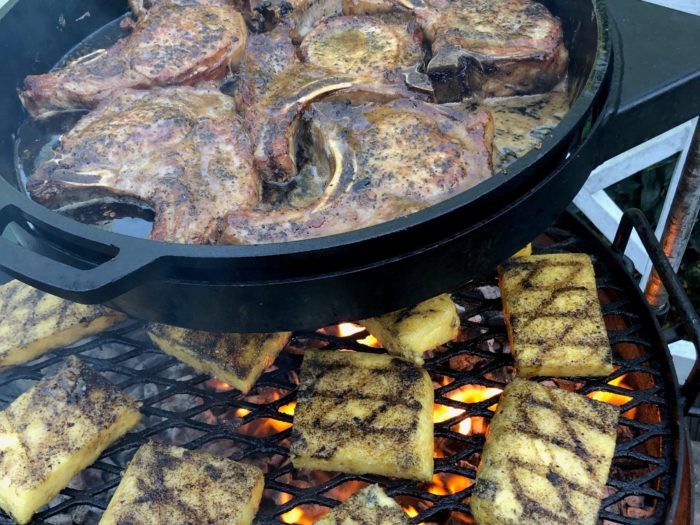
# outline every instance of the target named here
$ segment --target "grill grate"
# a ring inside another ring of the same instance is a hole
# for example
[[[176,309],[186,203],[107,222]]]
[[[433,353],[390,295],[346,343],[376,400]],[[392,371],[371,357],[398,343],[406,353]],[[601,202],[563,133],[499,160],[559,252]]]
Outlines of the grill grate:
[[[68,354],[76,354],[142,403],[143,421],[137,429],[111,447],[34,519],[37,524],[97,523],[135,449],[148,438],[212,451],[261,466],[266,471],[266,489],[256,524],[308,523],[366,483],[377,482],[414,514],[413,523],[470,524],[469,496],[484,439],[483,433],[498,397],[472,402],[458,395],[466,389],[501,388],[513,373],[495,277],[473,282],[453,295],[460,308],[462,327],[459,340],[436,352],[425,364],[436,384],[435,401],[447,419],[435,425],[436,444],[441,452],[436,457],[434,483],[419,483],[369,476],[295,471],[287,459],[292,418],[290,404],[294,401],[302,355],[305,347],[378,351],[360,343],[367,335],[365,331],[339,338],[331,328],[320,332],[299,332],[246,398],[155,349],[146,336],[143,323],[132,321],[88,341],[47,354],[38,360],[0,373],[0,407],[4,407],[43,376],[54,371]],[[666,382],[668,363],[646,319],[646,310],[611,264],[601,264],[607,249],[569,219],[566,228],[554,227],[538,239],[537,252],[583,251],[594,256],[598,285],[617,370],[609,377],[556,379],[558,386],[583,393],[604,392],[624,401],[611,477],[600,517],[603,523],[643,524],[662,523],[671,504],[675,466],[673,443],[679,436],[671,407],[675,389]],[[623,377],[625,383],[617,386],[608,382]],[[0,523],[12,523],[5,515],[0,513]]]

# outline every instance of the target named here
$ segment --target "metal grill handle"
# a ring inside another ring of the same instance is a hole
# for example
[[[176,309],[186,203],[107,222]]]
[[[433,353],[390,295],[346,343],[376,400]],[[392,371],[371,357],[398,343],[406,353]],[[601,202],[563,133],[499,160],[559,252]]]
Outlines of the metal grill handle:
[[[681,386],[681,393],[685,400],[684,411],[686,415],[691,411],[700,389],[700,319],[655,236],[652,228],[643,213],[637,208],[625,210],[612,245],[621,257],[625,252],[633,227],[637,232],[650,257],[653,265],[668,293],[671,303],[679,313],[686,335],[694,345],[696,352],[696,361],[684,385]]]

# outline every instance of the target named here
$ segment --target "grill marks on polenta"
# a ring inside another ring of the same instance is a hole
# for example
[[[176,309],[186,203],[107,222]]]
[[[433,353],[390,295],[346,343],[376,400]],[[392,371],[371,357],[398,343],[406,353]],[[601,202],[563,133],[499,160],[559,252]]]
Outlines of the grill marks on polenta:
[[[529,377],[537,375],[566,376],[589,375],[606,375],[612,371],[612,356],[598,299],[593,268],[588,256],[583,254],[555,254],[513,258],[499,268],[501,289],[508,332],[519,375]]]
[[[361,474],[377,474],[411,479],[430,480],[433,472],[433,385],[426,371],[411,363],[391,356],[354,352],[329,352],[312,350],[306,352],[303,363],[292,432],[290,454],[295,467],[329,470]]]
[[[99,332],[125,319],[125,315],[101,306],[83,305],[75,303],[50,295],[18,281],[13,281],[0,286],[0,367],[14,365],[26,362],[51,349],[69,345],[85,337]]]
[[[477,521],[494,525],[518,523],[522,525],[538,525],[545,522],[572,525],[592,525],[596,523],[599,508],[615,448],[618,409],[575,393],[546,387],[537,383],[516,378],[503,392],[497,413],[491,423],[471,501],[472,510]]]

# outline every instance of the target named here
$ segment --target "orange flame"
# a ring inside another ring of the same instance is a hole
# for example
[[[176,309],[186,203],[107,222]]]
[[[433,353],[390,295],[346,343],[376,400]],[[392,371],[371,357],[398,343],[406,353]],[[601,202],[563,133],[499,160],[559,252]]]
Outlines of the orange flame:
[[[419,514],[418,510],[414,507],[410,505],[408,505],[403,509],[407,514],[408,516],[412,518],[418,515]]]
[[[473,480],[462,476],[446,473],[437,473],[439,474],[434,474],[430,485],[427,487],[427,491],[438,496],[444,496],[454,494],[463,490],[464,490],[473,484]]]
[[[369,347],[376,348],[381,348],[381,344],[374,336],[370,334],[364,338],[358,340],[358,343],[362,344]]]
[[[314,521],[308,516],[304,512],[300,507],[296,507],[281,515],[280,517],[283,522],[288,524],[301,525],[312,525]]]
[[[480,385],[466,385],[445,395],[447,398],[466,403],[476,403],[493,397],[501,393],[502,389],[485,387]],[[460,415],[464,414],[465,410],[451,407],[445,405],[435,404],[433,419],[435,423],[443,422]],[[457,424],[456,431],[465,435],[470,435],[474,428],[475,420],[484,418],[466,418]],[[494,411],[497,403],[490,407]]]
[[[341,323],[337,326],[338,336],[343,337],[351,336],[360,332],[364,331],[365,329],[364,327],[354,323],[345,322]]]
[[[296,525],[312,525],[313,521],[308,517],[300,507],[296,507],[281,515],[280,518],[284,523]],[[288,502],[292,499],[292,495],[285,493],[280,493],[280,504],[284,504]]]
[[[616,406],[620,406],[624,405],[634,398],[632,397],[614,393],[599,391],[595,391],[588,394],[588,397],[592,399],[608,403]],[[623,374],[609,382],[608,384],[632,391],[634,389],[626,383],[627,374]],[[637,407],[630,409],[623,413],[624,416],[633,419],[636,417]]]
[[[278,410],[280,412],[287,415],[293,416],[295,411],[296,405],[296,401],[293,401],[289,403],[280,407]]]
[[[242,418],[251,413],[251,410],[244,408],[238,408],[234,411],[234,415],[237,417]]]

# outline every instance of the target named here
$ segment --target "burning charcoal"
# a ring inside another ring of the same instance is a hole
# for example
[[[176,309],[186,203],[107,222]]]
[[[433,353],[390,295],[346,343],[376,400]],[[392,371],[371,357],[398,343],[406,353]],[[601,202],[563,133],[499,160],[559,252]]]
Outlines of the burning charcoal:
[[[630,495],[623,499],[621,503],[624,517],[625,516],[637,519],[642,519],[650,516],[653,512],[653,507],[650,509],[645,503],[645,496]]]
[[[219,333],[196,331],[159,324],[150,324],[148,332],[149,337],[160,349],[200,371],[208,373],[246,393],[250,390],[255,382],[265,369],[272,364],[289,339],[290,333],[286,332],[270,334],[249,334]]]
[[[456,338],[459,332],[460,323],[455,304],[447,293],[421,303],[411,308],[400,310],[378,317],[367,319],[362,322],[370,333],[378,339],[382,345],[389,353],[397,355],[421,365],[424,363],[424,354]]]
[[[398,504],[392,498],[388,497],[378,485],[371,485],[361,490],[316,523],[316,525],[341,525],[349,523],[368,523],[386,525],[409,525],[408,517]]]
[[[134,402],[77,358],[72,355],[56,375],[47,377],[13,402],[0,416],[0,506],[20,524],[28,523],[35,512],[66,486],[74,475],[92,463],[109,445],[136,425],[141,416]]]
[[[4,313],[0,319],[0,367],[14,365],[27,362],[50,350],[71,344],[85,337],[100,332],[125,319],[124,314],[99,306],[88,306],[70,302],[40,291],[18,281],[12,281],[0,287],[0,310]]]
[[[500,401],[498,410],[491,423],[471,500],[472,511],[477,522],[495,525],[517,523],[525,525],[547,522],[568,523],[572,525],[595,525],[614,453],[618,412],[616,408],[575,393],[545,387],[535,382],[516,379],[505,390]]]
[[[203,452],[149,442],[139,449],[131,462],[100,523],[104,525],[114,525],[124,523],[141,523],[153,525],[168,525],[178,523],[225,523],[233,525],[251,525],[261,500],[264,486],[263,473],[258,468]]]
[[[371,473],[420,480],[430,480],[433,472],[433,386],[427,372],[410,363],[391,356],[350,352],[320,351],[308,351],[302,365],[290,454],[294,466],[299,468],[320,469],[361,474]]]
[[[509,337],[516,363],[517,374],[522,377],[543,376],[605,376],[612,372],[612,354],[598,299],[594,271],[589,257],[584,254],[553,254],[512,258],[499,268],[499,272]]]

